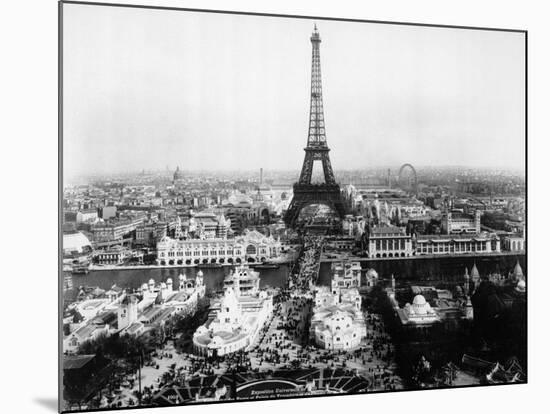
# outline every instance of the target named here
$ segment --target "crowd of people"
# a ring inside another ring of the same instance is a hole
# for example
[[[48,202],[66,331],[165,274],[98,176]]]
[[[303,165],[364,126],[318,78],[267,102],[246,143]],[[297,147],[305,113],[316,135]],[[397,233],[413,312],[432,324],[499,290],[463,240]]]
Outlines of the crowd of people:
[[[325,243],[324,238],[312,236],[304,236],[303,249],[294,269],[289,276],[288,283],[289,289],[305,292],[309,292],[311,288],[317,281],[319,274],[320,259],[323,249]]]
[[[274,316],[262,331],[258,345],[253,349],[252,356],[258,367],[264,367],[269,364],[270,367],[279,368],[287,364],[296,359],[296,354],[303,344],[307,343],[309,336],[308,328],[312,305],[312,298],[297,296],[293,296],[287,291],[281,293],[274,307]]]

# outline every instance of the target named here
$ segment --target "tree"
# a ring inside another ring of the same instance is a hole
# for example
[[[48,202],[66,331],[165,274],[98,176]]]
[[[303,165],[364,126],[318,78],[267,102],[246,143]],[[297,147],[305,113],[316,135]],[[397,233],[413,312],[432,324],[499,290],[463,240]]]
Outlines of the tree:
[[[291,361],[290,364],[291,369],[296,370],[300,369],[302,364],[300,360],[296,359],[295,359]]]
[[[413,368],[413,375],[412,379],[417,386],[421,386],[424,383],[430,380],[431,376],[431,363],[423,356],[421,356],[417,363]]]

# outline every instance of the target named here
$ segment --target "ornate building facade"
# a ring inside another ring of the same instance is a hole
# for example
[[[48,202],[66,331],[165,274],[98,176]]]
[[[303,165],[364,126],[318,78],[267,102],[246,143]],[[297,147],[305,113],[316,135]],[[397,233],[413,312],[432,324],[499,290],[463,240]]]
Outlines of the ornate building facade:
[[[450,211],[443,214],[441,223],[442,227],[442,231],[446,234],[479,234],[481,230],[481,210],[477,210],[472,214],[454,211]]]
[[[419,294],[414,297],[413,304],[407,303],[404,308],[396,310],[402,325],[408,325],[410,324],[415,325],[431,325],[442,320],[436,311],[430,305],[426,300],[424,296]]]
[[[332,263],[331,269],[333,274],[333,279],[337,284],[341,288],[359,288],[361,285],[361,262],[356,262],[347,261],[342,263],[336,262]]]
[[[222,299],[212,305],[209,318],[206,323],[200,326],[193,335],[193,345],[196,352],[201,355],[220,356],[233,353],[242,349],[246,350],[255,343],[261,329],[273,312],[273,298],[265,292],[259,290],[259,274],[244,266],[240,266],[226,278],[224,295]]]
[[[266,236],[256,231],[246,231],[243,235],[232,239],[221,239],[217,238],[200,240],[201,239],[176,240],[168,237],[164,238],[157,243],[157,264],[164,266],[194,266],[200,264],[212,264],[229,265],[247,263],[261,263],[280,256],[281,250],[281,242],[270,236]]]
[[[332,281],[332,286],[330,290],[326,287],[322,287],[318,288],[315,294],[315,304],[313,316],[311,320],[310,335],[318,347],[326,349],[337,350],[348,350],[356,348],[361,342],[362,338],[366,336],[366,325],[363,313],[361,309],[361,304],[362,300],[357,288],[341,288],[339,281],[340,277],[336,274]]]
[[[456,254],[489,253],[493,252],[497,253],[501,251],[500,240],[496,235],[489,234],[467,235],[462,235],[457,234],[453,235],[428,235],[418,236],[416,240],[416,246],[415,251],[416,255],[443,255]]]
[[[401,257],[409,257],[413,255],[413,247],[411,237],[411,235],[407,234],[405,229],[401,227],[391,226],[374,227],[367,235],[366,240],[367,241],[366,250],[367,255],[372,258]]]
[[[508,251],[524,251],[525,249],[525,240],[524,235],[520,234],[516,234],[514,235],[506,236],[504,239],[504,249]]]

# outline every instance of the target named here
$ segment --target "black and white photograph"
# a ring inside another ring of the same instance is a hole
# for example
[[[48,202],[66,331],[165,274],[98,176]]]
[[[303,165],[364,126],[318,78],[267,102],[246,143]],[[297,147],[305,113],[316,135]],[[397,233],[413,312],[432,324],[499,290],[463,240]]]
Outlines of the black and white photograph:
[[[528,379],[527,324],[528,265],[527,260],[527,31],[521,28],[459,26],[219,10],[151,7],[60,1],[59,6],[60,121],[59,128],[59,338],[60,412],[78,412],[360,394],[367,403],[370,394],[420,390],[427,399],[438,389],[527,384]]]

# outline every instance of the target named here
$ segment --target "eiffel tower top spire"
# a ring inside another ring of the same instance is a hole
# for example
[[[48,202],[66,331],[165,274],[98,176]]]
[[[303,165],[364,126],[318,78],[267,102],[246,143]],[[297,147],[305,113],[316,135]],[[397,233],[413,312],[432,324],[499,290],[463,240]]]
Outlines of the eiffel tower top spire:
[[[320,48],[321,38],[318,30],[316,24],[314,24],[314,29],[310,38],[312,45],[311,89],[310,112],[309,122],[308,147],[327,147],[324,116],[322,93],[320,54]]]

